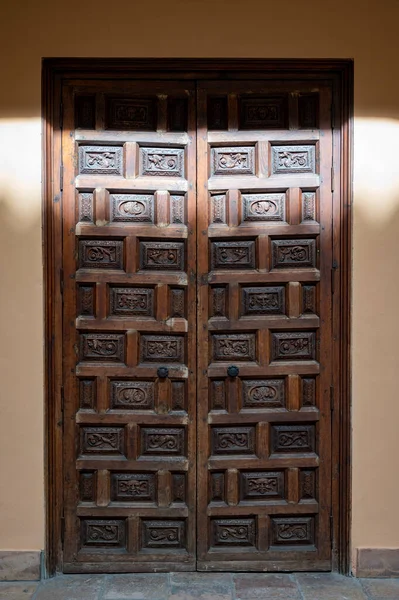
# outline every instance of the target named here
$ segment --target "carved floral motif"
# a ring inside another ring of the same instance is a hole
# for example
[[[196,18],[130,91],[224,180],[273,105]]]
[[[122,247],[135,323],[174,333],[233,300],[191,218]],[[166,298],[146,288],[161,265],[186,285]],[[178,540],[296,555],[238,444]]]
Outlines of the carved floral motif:
[[[156,99],[150,98],[112,98],[107,98],[107,111],[108,121],[107,123],[108,129],[118,129],[131,130],[148,131],[155,130],[156,126]]]
[[[240,112],[240,129],[250,129],[285,128],[286,99],[283,97],[258,98],[242,97],[239,102]]]
[[[151,362],[184,362],[184,355],[183,336],[161,336],[141,335],[141,360]]]
[[[212,222],[215,223],[225,223],[226,221],[225,210],[226,212],[226,205],[225,207],[226,198],[225,194],[220,194],[211,196],[212,214],[213,215]]]
[[[212,269],[232,269],[255,268],[255,243],[252,241],[235,241],[233,242],[212,242],[211,249],[212,258],[211,259]]]
[[[254,546],[255,540],[255,520],[252,518],[248,519],[215,519],[212,521],[213,529],[213,539],[214,545],[247,546]]]
[[[124,430],[120,427],[83,427],[81,431],[81,447],[83,453],[116,453],[121,454],[122,452],[124,436]]]
[[[145,176],[149,175],[154,176],[179,177],[184,177],[184,148],[175,148],[171,149],[167,148],[144,148],[140,148],[141,158],[141,174]]]
[[[214,427],[212,431],[213,451],[214,454],[252,454],[254,451],[254,427],[237,427],[233,428],[223,427]]]
[[[232,175],[255,174],[254,167],[254,162],[255,148],[251,146],[249,147],[217,147],[211,149],[213,175]]]
[[[256,344],[255,339],[255,334],[250,333],[248,334],[215,334],[212,336],[213,352],[213,360],[218,361],[227,361],[232,359],[250,361],[255,359]]]
[[[313,541],[313,518],[309,517],[304,518],[276,518],[272,520],[273,538],[273,543],[278,544],[291,544],[295,543],[300,544],[311,544]]]
[[[79,240],[79,264],[80,268],[102,268],[119,269],[123,268],[123,259],[122,254],[123,242],[119,240],[112,241],[108,240],[101,241],[99,240]]]
[[[282,472],[255,472],[245,473],[245,472],[241,474],[243,486],[243,490],[242,495],[243,499],[261,499],[271,497],[275,498],[277,497],[282,498],[284,490],[284,478]]]
[[[184,224],[185,219],[184,218],[184,196],[175,195],[171,195],[170,197],[171,209],[170,207],[171,213],[171,223],[176,224]]]
[[[184,270],[184,242],[140,242],[140,269],[161,270]]]
[[[122,175],[122,147],[110,146],[105,147],[95,146],[79,146],[79,174],[107,174]]]
[[[154,289],[150,288],[124,288],[110,287],[110,314],[121,315],[153,316]]]
[[[266,194],[242,194],[243,210],[243,221],[285,221],[285,194]]]
[[[180,428],[142,428],[142,454],[165,454],[182,455],[184,451],[184,429]]]
[[[125,544],[125,522],[121,520],[99,520],[87,519],[82,521],[82,534],[83,544],[86,546],[112,546],[123,547]]]
[[[111,499],[114,501],[155,501],[155,475],[153,474],[130,473],[126,474],[111,474]]]
[[[154,219],[154,199],[153,195],[133,194],[112,194],[110,197],[112,208],[112,221],[133,222],[146,222],[153,223]]]
[[[93,222],[93,193],[79,193],[79,222]]]
[[[315,145],[308,145],[306,146],[272,146],[272,162],[273,174],[286,173],[315,173]]]
[[[81,358],[84,360],[100,360],[123,361],[124,357],[124,334],[89,334],[82,334],[81,339]]]
[[[280,332],[272,334],[273,346],[273,360],[310,360],[314,359],[315,349],[315,332],[290,332],[284,333]]]
[[[302,221],[316,221],[316,192],[302,192]]]
[[[285,396],[284,379],[277,379],[275,380],[243,380],[243,407],[280,407],[285,405]]]
[[[112,408],[133,409],[146,409],[153,408],[154,404],[154,386],[153,382],[127,381],[111,381],[111,404]]]
[[[258,287],[242,288],[243,300],[243,315],[260,314],[284,314],[285,310],[285,289],[282,285],[277,287]]]
[[[145,548],[162,548],[166,547],[179,548],[185,548],[185,525],[184,521],[143,521],[142,523],[143,528],[142,533],[142,546]]]
[[[273,447],[276,452],[298,452],[302,451],[307,452],[313,452],[314,448],[314,426],[310,425],[295,426],[287,425],[277,425],[273,427],[273,435],[274,442]]]

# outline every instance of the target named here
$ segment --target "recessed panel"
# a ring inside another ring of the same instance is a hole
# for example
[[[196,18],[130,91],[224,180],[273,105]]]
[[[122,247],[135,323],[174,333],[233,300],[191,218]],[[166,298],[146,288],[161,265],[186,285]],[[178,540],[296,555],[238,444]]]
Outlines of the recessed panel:
[[[254,454],[255,450],[255,429],[252,425],[247,427],[213,427],[211,431],[212,449],[212,454],[217,455],[231,455]]]
[[[140,288],[110,287],[109,293],[110,305],[110,315],[125,316],[150,317],[154,317],[154,288]]]
[[[229,548],[233,549],[235,547],[251,547],[255,548],[256,532],[255,518],[247,518],[245,519],[215,519],[211,520],[211,546]]]
[[[288,240],[271,240],[272,268],[293,269],[316,267],[316,243],[315,239],[290,239]]]
[[[241,500],[274,500],[284,498],[284,475],[283,471],[272,472],[270,471],[264,471],[260,472],[241,472],[240,477]]]
[[[118,222],[141,223],[145,222],[152,223],[154,222],[154,199],[153,195],[135,194],[110,194],[112,217],[112,222]]]
[[[124,427],[105,427],[86,426],[80,428],[80,448],[81,454],[119,455],[124,455]]]
[[[154,473],[149,473],[145,474],[141,473],[111,473],[111,501],[118,502],[155,502],[156,481],[156,477]]]
[[[140,147],[140,174],[143,176],[170,177],[184,177],[184,148],[150,148]]]
[[[309,332],[299,331],[297,332],[274,332],[271,334],[272,338],[272,360],[292,360],[296,361],[301,360],[315,360],[316,341],[315,332]]]
[[[263,287],[242,287],[242,316],[262,315],[285,314],[285,286],[265,286]]]
[[[239,176],[242,175],[255,175],[255,146],[250,146],[246,147],[242,146],[238,147],[213,147],[211,150],[211,175]]]
[[[242,194],[243,217],[243,221],[257,221],[265,222],[272,221],[285,221],[285,194],[281,193],[274,194],[270,193],[254,194],[246,194]]]
[[[123,241],[119,240],[79,240],[79,245],[78,249],[79,257],[79,267],[87,269],[123,269]]]
[[[271,427],[272,437],[272,452],[281,453],[289,453],[314,452],[315,448],[315,425],[290,425],[274,425]]]
[[[174,456],[185,456],[185,430],[181,427],[173,427],[167,428],[155,427],[151,428],[147,427],[141,427],[141,455]]]
[[[140,360],[143,362],[184,363],[184,337],[176,335],[146,335],[142,334],[140,337]]]
[[[80,335],[80,358],[82,361],[119,362],[123,362],[125,355],[125,338],[124,334],[91,333],[86,333]]]
[[[144,242],[140,242],[140,270],[157,270],[180,271],[184,270],[184,242],[161,242],[157,241]]]
[[[220,269],[256,269],[256,257],[255,242],[252,240],[243,241],[235,240],[233,241],[215,241],[211,242],[211,269],[215,270]]]
[[[78,193],[78,221],[80,222],[93,223],[93,193],[88,193]]]
[[[285,386],[284,379],[262,379],[258,380],[242,380],[242,402],[243,408],[281,408],[285,406]]]
[[[152,131],[156,129],[156,98],[148,98],[108,97],[106,99],[107,129],[125,130]]]
[[[154,398],[155,394],[154,387],[154,382],[144,381],[111,381],[110,388],[110,406],[112,409],[127,410],[146,410],[154,408]]]
[[[143,519],[141,523],[141,549],[164,549],[166,552],[175,549],[186,549],[186,524],[184,520],[145,520]]]
[[[283,545],[290,546],[314,545],[314,517],[289,517],[273,518],[272,516],[271,521],[272,537],[271,544],[279,546]]]
[[[239,101],[240,129],[273,129],[286,127],[287,103],[285,97],[247,97],[243,96]]]
[[[114,549],[121,549],[126,547],[126,519],[89,519],[85,518],[81,520],[81,540],[83,548],[88,548],[97,549],[103,548],[105,552]]]
[[[211,361],[252,361],[256,360],[256,337],[255,333],[232,334],[223,333],[225,334],[212,334],[212,350]]]
[[[86,285],[79,285],[77,291],[77,314],[80,316],[94,316],[95,312],[95,302],[96,298],[95,291],[95,284],[88,284]]]
[[[316,172],[315,151],[315,145],[281,146],[272,145],[271,149],[272,155],[272,174],[293,174],[310,173],[314,174]]]
[[[116,146],[79,146],[79,174],[98,175],[123,175],[123,148]]]

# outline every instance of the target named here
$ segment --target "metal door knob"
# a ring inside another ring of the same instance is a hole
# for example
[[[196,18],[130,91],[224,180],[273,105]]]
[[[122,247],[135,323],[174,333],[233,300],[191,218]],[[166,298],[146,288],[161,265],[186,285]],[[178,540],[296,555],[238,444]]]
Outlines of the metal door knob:
[[[227,373],[229,377],[237,377],[239,374],[239,368],[236,366],[232,365],[227,368]]]
[[[167,367],[159,367],[157,371],[157,376],[162,379],[167,378],[169,374],[169,371]]]

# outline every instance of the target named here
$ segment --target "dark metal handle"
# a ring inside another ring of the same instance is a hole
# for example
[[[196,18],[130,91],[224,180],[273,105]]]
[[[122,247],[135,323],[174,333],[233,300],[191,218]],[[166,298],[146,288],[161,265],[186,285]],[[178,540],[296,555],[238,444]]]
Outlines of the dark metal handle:
[[[227,373],[229,377],[237,377],[239,374],[239,368],[236,366],[232,365],[227,368]]]
[[[169,371],[167,367],[159,367],[157,371],[157,374],[159,378],[163,379],[168,377],[169,373]]]

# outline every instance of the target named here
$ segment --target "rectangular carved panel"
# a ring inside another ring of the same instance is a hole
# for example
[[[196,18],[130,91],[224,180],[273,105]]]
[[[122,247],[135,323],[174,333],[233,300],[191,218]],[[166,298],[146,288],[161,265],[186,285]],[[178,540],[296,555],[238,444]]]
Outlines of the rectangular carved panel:
[[[291,173],[295,174],[300,173],[316,173],[315,150],[315,145],[282,146],[272,145],[271,149],[272,153],[272,174],[287,174]]]
[[[87,409],[92,410],[94,409],[96,392],[96,379],[81,379],[79,382],[79,401],[81,409]]]
[[[316,192],[302,192],[302,222],[313,222],[317,221],[316,208]]]
[[[256,360],[256,337],[255,333],[231,334],[212,334],[212,361],[230,361],[234,360],[241,361],[252,361]]]
[[[180,427],[170,428],[163,428],[159,427],[149,428],[143,427],[141,430],[141,455],[147,455],[170,456],[185,456],[185,429]]]
[[[256,269],[256,261],[255,242],[251,240],[246,241],[215,241],[211,242],[211,269]]]
[[[185,381],[171,381],[171,407],[173,411],[185,411],[187,407],[186,392],[186,385]]]
[[[254,518],[247,518],[245,519],[213,519],[211,522],[211,545],[219,547],[221,546],[230,547],[255,547],[256,535],[256,527]]]
[[[111,381],[110,390],[110,406],[112,409],[127,410],[148,410],[154,408],[154,382],[144,381]]]
[[[81,519],[81,538],[83,547],[98,548],[103,548],[105,551],[113,548],[117,549],[126,547],[126,519]]]
[[[285,383],[283,379],[266,379],[262,380],[242,380],[242,388],[243,408],[280,408],[285,407]]]
[[[184,520],[148,520],[142,519],[141,549],[163,549],[166,551],[173,549],[186,549],[186,524]]]
[[[185,359],[184,342],[184,337],[176,335],[140,335],[140,359],[142,362],[183,363]]]
[[[110,287],[109,293],[110,307],[110,315],[131,316],[150,317],[154,317],[154,288],[130,288]]]
[[[123,148],[116,146],[79,146],[79,174],[90,174],[97,175],[101,174],[108,175],[123,175]]]
[[[241,500],[267,500],[284,499],[284,475],[283,471],[273,472],[269,471],[263,472],[242,472],[240,482]]]
[[[226,410],[226,397],[225,384],[224,380],[210,380],[210,392],[211,406],[211,410]]]
[[[315,470],[300,470],[300,477],[299,481],[300,485],[300,500],[311,500],[316,499],[316,475]]]
[[[97,269],[123,269],[123,241],[119,240],[79,240],[79,268]]]
[[[240,129],[281,129],[287,127],[287,101],[285,97],[242,97],[239,101]]]
[[[255,429],[252,425],[248,427],[212,427],[212,454],[217,455],[222,455],[229,454],[233,455],[250,454],[254,454],[255,450]]]
[[[186,475],[183,473],[172,473],[172,502],[182,502],[182,503],[186,502]]]
[[[284,517],[280,518],[271,518],[272,540],[272,545],[284,545],[288,546],[295,545],[312,545],[314,542],[314,517]]]
[[[150,194],[110,194],[112,222],[118,222],[141,223],[143,222],[154,223],[154,196]]]
[[[311,377],[303,377],[301,380],[301,392],[302,406],[316,406],[316,379]]]
[[[140,174],[143,176],[184,177],[184,148],[150,148],[140,147]]]
[[[95,284],[87,284],[85,285],[79,285],[78,288],[77,299],[78,303],[77,310],[77,314],[83,316],[94,316],[95,312]]]
[[[208,99],[207,111],[208,121],[208,130],[226,130],[228,127],[228,103],[227,96],[209,96]]]
[[[95,118],[96,100],[95,95],[77,95],[75,98],[75,127],[78,129],[95,129]]]
[[[98,454],[111,455],[115,454],[120,455],[124,454],[124,427],[99,427],[87,426],[80,428],[80,444],[81,454]]]
[[[315,239],[299,239],[291,240],[271,240],[272,258],[272,268],[286,268],[290,269],[295,268],[303,268],[316,267],[316,243]]]
[[[246,147],[238,146],[236,147],[213,147],[211,150],[211,175],[255,175],[255,146],[250,146]]]
[[[215,472],[210,474],[210,501],[215,502],[221,502],[226,503],[225,476],[224,472]]]
[[[246,287],[242,288],[242,316],[261,315],[285,314],[285,286],[265,286],[263,287]]]
[[[298,99],[298,106],[299,128],[317,128],[319,125],[319,98],[318,94],[301,94]]]
[[[78,193],[78,222],[84,222],[93,223],[93,193]]]
[[[228,308],[227,303],[227,291],[226,286],[211,286],[210,303],[210,308],[209,312],[211,317],[226,317]]]
[[[156,478],[154,473],[149,473],[145,474],[141,473],[111,473],[111,500],[115,502],[155,502],[156,484]]]
[[[170,316],[177,318],[183,318],[186,316],[185,303],[186,305],[185,298],[185,290],[182,288],[172,288],[170,291]]]
[[[317,306],[316,285],[308,285],[302,284],[302,314],[317,314]]]
[[[286,453],[307,452],[314,452],[315,448],[315,425],[273,425],[271,429],[272,431],[272,452]]]
[[[108,129],[123,130],[154,131],[156,129],[157,107],[155,98],[148,98],[106,97],[106,109],[107,121],[106,125]]]
[[[79,483],[80,500],[83,502],[95,502],[96,494],[96,472],[80,472]]]
[[[223,224],[226,223],[226,194],[212,194],[210,197],[210,209],[211,223]]]
[[[184,242],[166,242],[154,241],[146,242],[140,241],[140,269],[145,270],[155,270],[182,271],[185,267],[185,261]]]
[[[185,224],[185,197],[182,195],[170,195],[170,220],[171,224]]]
[[[124,334],[87,333],[85,334],[81,334],[80,341],[80,356],[81,360],[90,361],[99,361],[104,362],[113,361],[123,362],[125,357],[125,338]]]
[[[259,194],[242,194],[243,217],[243,221],[262,221],[266,222],[271,221],[285,221],[285,194],[281,193],[263,193]]]
[[[271,334],[272,338],[272,360],[315,360],[315,354],[316,338],[314,332],[309,332],[300,331],[296,332],[274,332]]]

